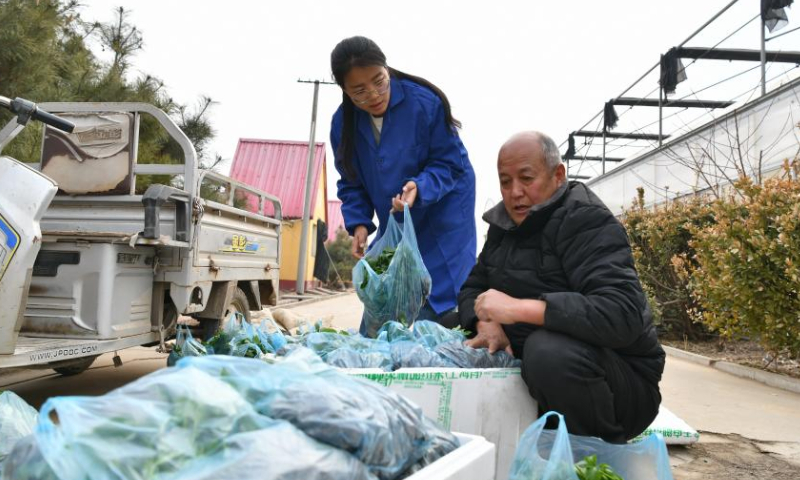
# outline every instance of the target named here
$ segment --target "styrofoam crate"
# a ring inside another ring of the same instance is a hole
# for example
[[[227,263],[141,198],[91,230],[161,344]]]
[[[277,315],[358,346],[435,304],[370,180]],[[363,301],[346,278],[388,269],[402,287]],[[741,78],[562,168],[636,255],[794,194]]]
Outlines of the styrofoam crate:
[[[495,480],[495,445],[488,441],[484,437],[454,432],[455,436],[460,440],[461,446],[423,469],[405,479],[406,480]]]
[[[447,430],[482,436],[495,445],[496,480],[506,480],[520,436],[537,418],[537,403],[531,397],[518,368],[480,369],[436,368],[405,368],[390,372],[377,369],[343,369],[346,373],[380,383],[418,405],[425,415]]]

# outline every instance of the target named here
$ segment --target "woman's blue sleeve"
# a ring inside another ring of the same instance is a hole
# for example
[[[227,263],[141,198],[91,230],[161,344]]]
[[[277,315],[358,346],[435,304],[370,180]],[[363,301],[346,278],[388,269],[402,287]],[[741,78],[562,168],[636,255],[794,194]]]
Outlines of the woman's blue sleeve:
[[[345,223],[345,227],[350,235],[354,235],[355,228],[360,225],[366,226],[369,234],[375,231],[376,227],[372,220],[374,209],[368,193],[359,179],[348,179],[346,174],[339,162],[333,162],[341,178],[337,182],[337,196],[342,202],[342,213]],[[330,138],[332,148],[335,156],[338,149],[341,132],[341,124],[335,115],[332,124]]]
[[[416,182],[418,192],[417,203],[424,207],[436,203],[456,187],[457,183],[465,171],[465,157],[462,153],[462,145],[457,134],[450,125],[446,122],[443,104],[438,100],[432,104],[431,138],[427,161],[422,171],[414,177],[407,179]]]

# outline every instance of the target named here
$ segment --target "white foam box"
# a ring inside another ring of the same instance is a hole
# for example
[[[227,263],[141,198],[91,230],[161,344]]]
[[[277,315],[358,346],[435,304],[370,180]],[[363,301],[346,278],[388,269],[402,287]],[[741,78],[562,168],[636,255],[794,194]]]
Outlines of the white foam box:
[[[495,445],[480,436],[457,433],[453,434],[459,439],[461,446],[453,451],[412,475],[404,480],[493,480],[495,476]]]
[[[345,373],[375,381],[389,388],[420,406],[426,416],[436,421],[446,430],[481,436],[495,445],[496,479],[503,480],[507,478],[519,438],[528,426],[537,419],[537,402],[530,396],[518,368],[486,369],[456,369],[410,368],[387,372],[377,369],[345,369]]]
[[[650,426],[641,434],[631,441],[636,442],[642,440],[647,437],[652,433],[656,432],[661,434],[666,444],[671,445],[686,445],[694,443],[699,440],[700,434],[683,420],[670,411],[663,404],[659,406],[659,412],[657,416]]]

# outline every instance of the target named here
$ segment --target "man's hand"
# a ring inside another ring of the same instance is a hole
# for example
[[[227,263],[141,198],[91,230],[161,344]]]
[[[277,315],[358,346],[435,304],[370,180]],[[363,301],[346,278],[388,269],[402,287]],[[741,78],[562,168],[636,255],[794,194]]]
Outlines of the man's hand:
[[[402,193],[395,196],[392,200],[392,212],[402,212],[404,204],[408,204],[409,209],[413,206],[418,192],[416,183],[413,181],[409,181],[402,187]]]
[[[474,305],[475,313],[480,321],[487,322],[495,322],[501,324],[513,324],[520,320],[514,317],[514,307],[518,300],[504,293],[494,289],[490,289],[477,296]]]
[[[506,351],[509,355],[513,355],[509,340],[502,327],[499,323],[479,321],[476,323],[477,335],[472,339],[467,341],[466,345],[473,348],[488,348],[490,355],[500,350]]]
[[[368,234],[367,226],[360,225],[355,228],[354,233],[352,241],[351,252],[353,257],[359,259],[363,258],[367,240]]]

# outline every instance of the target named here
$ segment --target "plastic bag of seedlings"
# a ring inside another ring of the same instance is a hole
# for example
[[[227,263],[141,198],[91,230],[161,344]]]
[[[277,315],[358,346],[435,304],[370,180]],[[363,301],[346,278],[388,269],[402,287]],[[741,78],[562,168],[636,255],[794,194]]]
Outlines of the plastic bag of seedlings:
[[[17,395],[10,391],[3,391],[0,395],[0,473],[2,473],[4,462],[16,443],[22,438],[32,433],[36,424],[38,412]]]
[[[391,371],[393,367],[393,360],[391,354],[387,351],[378,350],[366,351],[359,351],[345,347],[334,350],[326,355],[325,362],[330,365],[341,368],[379,368],[387,371]]]
[[[388,321],[377,331],[377,338],[391,343],[402,341],[414,341],[415,339],[414,335],[408,327],[396,321]]]
[[[288,343],[286,336],[282,332],[280,328],[274,320],[269,318],[263,318],[256,332],[262,343],[270,353],[276,353],[281,351]]]
[[[412,466],[401,475],[401,479],[409,476],[424,468],[450,452],[460,447],[460,442],[452,433],[441,429],[431,420],[426,417],[425,421],[428,426],[434,433],[430,446],[421,460]]]
[[[577,480],[584,478],[673,480],[669,465],[669,459],[666,445],[660,435],[653,434],[640,443],[619,445],[607,443],[598,438],[573,435],[568,433],[563,416],[556,412],[548,412],[540,418],[525,431],[519,441],[509,475],[509,480]],[[545,429],[547,419],[553,416],[558,417],[558,426],[556,430]],[[590,470],[593,476],[587,476]]]
[[[456,365],[442,357],[432,350],[425,346],[414,341],[398,341],[390,344],[392,361],[392,369],[395,370],[402,368],[427,368],[431,367],[438,368],[454,368]]]
[[[434,348],[438,345],[442,343],[459,342],[463,342],[466,338],[463,331],[447,328],[436,322],[428,320],[420,320],[413,325],[412,330],[414,336],[418,342],[430,348]]]
[[[303,341],[304,345],[323,359],[325,361],[330,353],[343,348],[354,350],[360,352],[379,352],[390,358],[389,347],[388,343],[379,339],[375,339],[364,337],[360,335],[353,335],[329,332],[315,332],[306,335]]]
[[[476,349],[468,346],[461,342],[449,342],[437,345],[433,350],[436,354],[446,362],[458,368],[517,368],[521,366],[521,361],[504,351],[500,350],[490,355],[488,348],[480,348]]]
[[[349,376],[325,364],[317,355],[305,348],[299,348],[277,363],[252,362],[230,357],[208,357],[185,359],[177,366],[197,368],[223,380],[244,396],[258,412],[269,417],[288,421],[316,440],[348,452],[365,464],[371,473],[384,480],[394,479],[424,458],[435,437],[447,434],[433,423],[425,421],[420,408],[394,392],[370,381]]]
[[[243,317],[237,314],[234,320],[232,317],[227,326],[227,330],[231,337],[229,341],[228,350],[230,356],[260,359],[268,352],[272,353],[269,344],[264,344],[258,330]],[[235,324],[235,328],[230,326]]]
[[[231,357],[209,356],[182,359],[176,368],[156,372],[100,397],[58,397],[50,399],[43,407],[35,434],[19,442],[12,453],[3,478],[10,480],[71,480],[75,479],[182,480],[233,478],[238,480],[375,479],[363,464],[348,453],[313,439],[288,422],[270,418],[257,412],[241,393],[218,377],[187,365],[187,361],[201,358],[224,364],[224,360],[259,365],[264,363]]]
[[[193,337],[189,328],[184,325],[178,325],[175,344],[167,359],[167,366],[174,366],[177,361],[186,356],[203,356],[213,354],[213,349],[208,348]]]
[[[424,264],[418,246],[409,208],[405,205],[402,225],[398,225],[393,215],[389,215],[387,227],[383,235],[372,244],[369,250],[353,269],[353,282],[358,296],[364,305],[364,319],[368,336],[374,338],[381,327],[386,321],[395,320],[408,324],[413,323],[431,291],[431,277]]]
[[[234,337],[241,333],[243,328],[243,324],[247,323],[243,315],[236,313],[232,313],[217,332],[210,339],[206,340],[205,345],[213,349],[213,353],[217,355],[231,355],[232,350],[235,345],[233,341]]]

